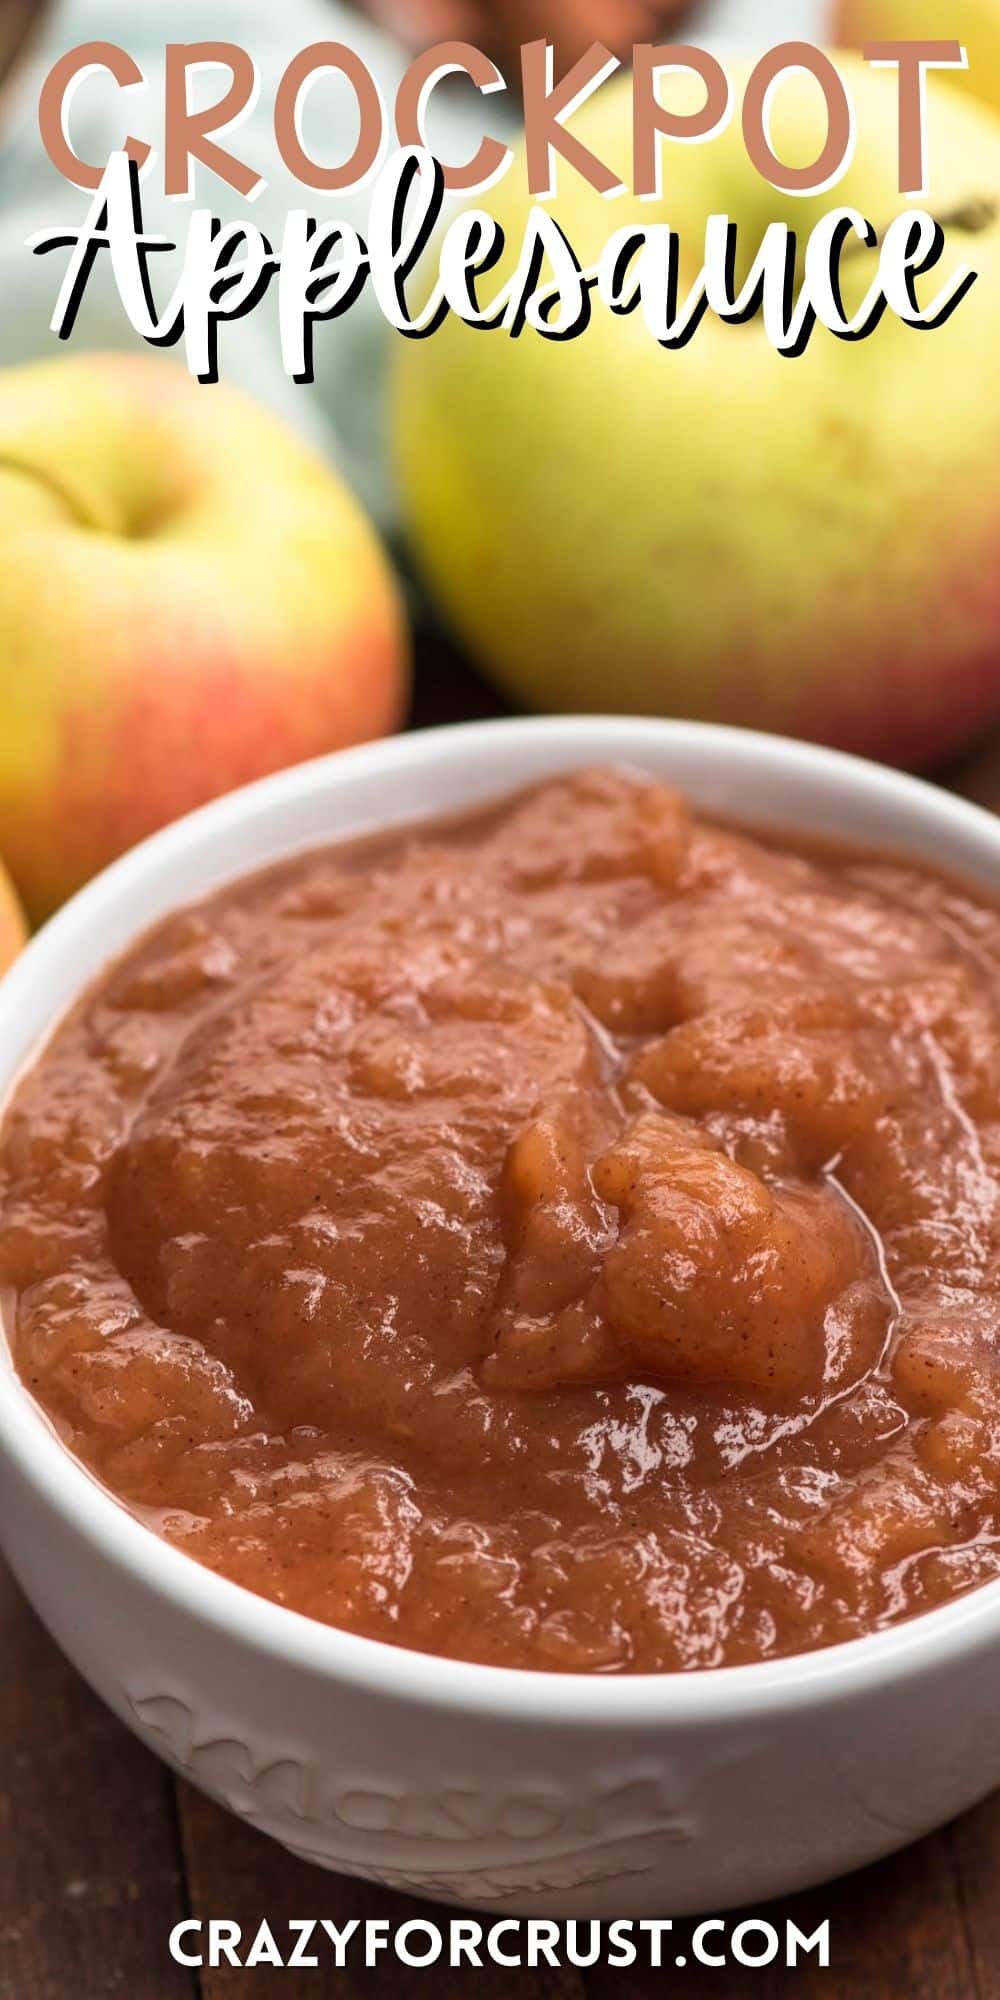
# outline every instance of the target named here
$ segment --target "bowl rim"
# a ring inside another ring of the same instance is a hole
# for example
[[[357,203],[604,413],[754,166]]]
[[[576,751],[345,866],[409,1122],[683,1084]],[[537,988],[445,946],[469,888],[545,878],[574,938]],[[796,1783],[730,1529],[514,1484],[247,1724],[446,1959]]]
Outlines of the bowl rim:
[[[718,1725],[792,1709],[846,1701],[939,1670],[1000,1640],[1000,1578],[880,1632],[773,1661],[674,1673],[595,1675],[484,1665],[416,1651],[327,1625],[265,1598],[200,1564],[139,1520],[74,1457],[19,1377],[0,1325],[0,1451],[31,1489],[106,1561],[216,1635],[330,1683],[435,1710],[556,1728]],[[123,898],[218,835],[251,825],[266,809],[324,794],[349,776],[379,778],[432,765],[446,744],[467,755],[533,743],[579,748],[579,761],[639,761],[654,739],[674,753],[720,753],[734,770],[751,766],[827,785],[899,810],[925,830],[951,834],[977,853],[1000,887],[1000,818],[927,782],[837,750],[720,725],[619,716],[518,717],[448,725],[377,741],[304,763],[228,794],[156,833],[95,878],[44,926],[0,981],[0,1118],[19,1077],[41,1051],[65,1009],[48,1001],[49,975]],[[332,836],[319,830],[310,841],[265,847],[253,860],[216,878],[231,881],[303,846],[326,844]],[[7,1063],[8,1027],[22,1013],[35,1019],[27,1057]],[[520,782],[500,775],[496,795]],[[79,997],[94,975],[88,972],[73,991]]]

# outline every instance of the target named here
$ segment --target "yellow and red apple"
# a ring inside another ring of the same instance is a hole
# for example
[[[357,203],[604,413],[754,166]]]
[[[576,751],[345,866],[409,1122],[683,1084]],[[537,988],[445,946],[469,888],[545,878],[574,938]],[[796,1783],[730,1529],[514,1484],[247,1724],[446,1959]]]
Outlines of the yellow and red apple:
[[[686,349],[662,351],[638,314],[616,318],[596,300],[591,326],[574,341],[549,343],[527,327],[516,341],[451,320],[429,341],[401,343],[394,384],[394,439],[413,549],[452,625],[506,688],[531,707],[703,717],[800,735],[917,766],[943,756],[1000,711],[1000,120],[942,85],[931,89],[931,207],[948,218],[945,258],[918,287],[930,299],[957,264],[971,263],[980,277],[945,327],[920,334],[888,316],[866,342],[842,343],[820,326],[799,359],[780,358],[758,319],[738,327],[707,317]],[[586,267],[618,227],[667,221],[682,238],[682,295],[702,264],[706,216],[730,214],[749,260],[770,220],[786,220],[804,235],[832,205],[853,204],[881,228],[907,205],[897,190],[896,78],[843,57],[859,128],[855,160],[835,193],[797,199],[779,196],[748,163],[737,116],[724,134],[699,146],[666,146],[662,199],[604,201],[564,166],[552,210]],[[629,181],[632,97],[628,80],[607,85],[571,119],[572,130]],[[777,151],[794,166],[817,159],[826,128],[816,85],[790,75],[773,105]],[[518,248],[530,205],[521,165],[475,203],[497,216]],[[872,252],[844,260],[848,305],[875,274]]]
[[[953,80],[1000,111],[1000,0],[927,0],[832,0],[830,38],[846,48],[860,48],[870,41],[893,39],[958,39],[965,46],[968,58],[968,73],[955,72]]]
[[[398,589],[372,528],[338,477],[264,409],[230,387],[200,386],[164,357],[80,355],[0,373],[0,851],[32,917],[42,917],[87,877],[143,836],[214,795],[289,763],[392,730],[400,720],[406,681],[407,640]]]

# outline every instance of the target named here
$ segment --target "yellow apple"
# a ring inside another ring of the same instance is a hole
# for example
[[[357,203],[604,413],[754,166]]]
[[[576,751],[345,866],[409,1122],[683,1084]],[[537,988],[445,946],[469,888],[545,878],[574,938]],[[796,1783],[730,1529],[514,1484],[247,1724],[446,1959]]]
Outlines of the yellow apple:
[[[948,218],[946,254],[920,291],[931,298],[956,264],[972,263],[980,277],[946,326],[921,334],[888,316],[866,342],[844,343],[820,327],[799,359],[779,357],[758,320],[730,327],[709,316],[683,351],[661,350],[637,313],[617,318],[597,301],[589,329],[569,343],[470,329],[453,317],[430,340],[401,342],[393,386],[395,447],[413,549],[433,592],[460,635],[515,698],[539,708],[682,715],[770,728],[917,765],[945,754],[1000,707],[1000,120],[944,87],[931,90],[931,207]],[[738,120],[707,144],[666,147],[662,200],[603,199],[563,165],[552,210],[586,267],[618,226],[668,220],[687,247],[682,292],[702,263],[706,216],[729,213],[750,257],[768,221],[787,219],[804,234],[833,206],[852,203],[881,228],[907,205],[897,193],[896,78],[843,57],[859,126],[855,161],[834,194],[782,198],[749,165]],[[574,116],[571,129],[628,180],[631,139],[630,83],[615,81]],[[822,113],[816,85],[790,76],[774,104],[777,151],[792,164],[810,163],[820,153]],[[530,202],[521,166],[476,203],[494,213],[519,247]],[[859,246],[846,290],[868,286],[875,257]]]
[[[201,386],[163,356],[68,356],[0,373],[0,850],[32,917],[40,918],[86,878],[144,835],[208,798],[276,768],[393,729],[400,719],[406,684],[407,641],[398,590],[374,531],[337,476],[259,405],[226,386]]]
[[[968,56],[968,73],[956,72],[952,79],[1000,110],[1000,0],[954,0],[954,4],[944,4],[944,0],[834,0],[830,32],[832,40],[848,48],[860,48],[870,41],[892,39],[958,39],[965,45]]]

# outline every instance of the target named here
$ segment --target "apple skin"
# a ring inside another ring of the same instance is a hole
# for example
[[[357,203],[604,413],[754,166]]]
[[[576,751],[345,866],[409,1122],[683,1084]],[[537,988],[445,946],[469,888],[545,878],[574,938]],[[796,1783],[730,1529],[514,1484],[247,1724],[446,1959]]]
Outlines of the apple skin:
[[[830,38],[845,48],[860,48],[870,41],[892,39],[959,39],[967,49],[969,71],[951,73],[951,80],[1000,111],[1000,0],[957,0],[946,6],[942,0],[833,0]]]
[[[413,552],[447,618],[502,686],[531,707],[697,717],[801,736],[916,768],[942,758],[1000,712],[1000,226],[995,219],[977,234],[950,224],[944,260],[917,288],[926,302],[958,264],[973,263],[979,280],[945,327],[922,335],[888,317],[865,343],[842,343],[820,327],[799,359],[777,356],[758,320],[738,328],[707,318],[685,350],[661,351],[637,314],[616,318],[597,302],[589,329],[568,343],[470,329],[452,316],[431,340],[402,343],[393,386],[395,448]],[[700,267],[706,214],[727,211],[741,226],[750,258],[768,221],[787,218],[804,233],[832,206],[854,205],[880,225],[897,215],[895,78],[841,57],[857,109],[857,157],[834,194],[784,199],[755,174],[744,152],[738,120],[711,142],[667,149],[662,201],[604,200],[562,166],[553,211],[586,266],[620,225],[668,220],[689,244],[689,266]],[[932,207],[948,214],[968,199],[1000,191],[1000,120],[943,88],[931,92]],[[630,83],[616,79],[574,117],[572,128],[628,180],[631,133]],[[817,157],[815,89],[790,78],[773,107],[778,152],[793,163]],[[520,165],[476,203],[496,215],[519,248],[529,202]],[[859,248],[846,302],[855,305],[874,272],[874,256]],[[507,263],[480,290],[488,304]]]
[[[0,867],[0,976],[7,970],[22,948],[26,940],[26,928],[23,915],[11,883],[4,870]]]
[[[408,643],[399,591],[373,530],[340,479],[264,409],[231,387],[198,385],[177,365],[160,356],[69,355],[0,374],[0,851],[32,918],[41,919],[85,880],[141,837],[218,794],[283,766],[395,729],[406,699]]]

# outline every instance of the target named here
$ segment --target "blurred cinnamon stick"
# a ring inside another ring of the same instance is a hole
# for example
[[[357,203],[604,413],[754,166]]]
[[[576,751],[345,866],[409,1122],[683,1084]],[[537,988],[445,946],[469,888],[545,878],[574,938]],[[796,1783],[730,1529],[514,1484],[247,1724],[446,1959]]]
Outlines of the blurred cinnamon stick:
[[[0,81],[7,77],[25,46],[31,34],[39,29],[45,16],[49,10],[45,0],[0,0]]]

